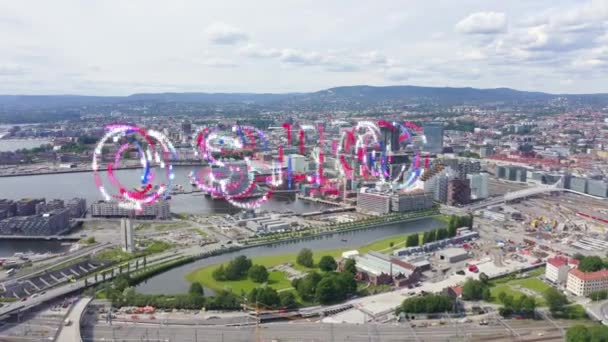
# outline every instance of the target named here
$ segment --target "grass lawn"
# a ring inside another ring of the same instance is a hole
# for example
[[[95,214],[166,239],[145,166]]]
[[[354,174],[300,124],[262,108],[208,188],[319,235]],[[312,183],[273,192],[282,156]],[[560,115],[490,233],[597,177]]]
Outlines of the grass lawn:
[[[513,282],[522,286],[522,287],[527,288],[540,294],[543,294],[550,286],[546,284],[542,281],[536,278],[525,278],[527,279],[517,280]]]
[[[507,295],[511,295],[515,298],[518,298],[525,293],[516,289],[519,287],[529,289],[539,294],[541,296],[535,296],[536,300],[538,306],[545,306],[546,303],[542,295],[550,286],[546,284],[535,276],[544,273],[544,267],[533,271],[528,272],[529,276],[525,278],[514,278],[516,279],[504,278],[498,279],[490,282],[491,286],[490,288],[492,296],[492,303],[501,304],[497,297],[501,292],[505,292]]]
[[[254,282],[249,279],[246,279],[234,281],[216,281],[212,276],[212,272],[219,266],[214,264],[213,266],[205,267],[190,273],[185,278],[190,282],[198,282],[209,288],[216,290],[229,289],[238,294],[242,291],[249,292],[253,289],[262,285]],[[288,289],[292,287],[290,282],[282,271],[270,271],[269,276],[268,285],[277,290]]]

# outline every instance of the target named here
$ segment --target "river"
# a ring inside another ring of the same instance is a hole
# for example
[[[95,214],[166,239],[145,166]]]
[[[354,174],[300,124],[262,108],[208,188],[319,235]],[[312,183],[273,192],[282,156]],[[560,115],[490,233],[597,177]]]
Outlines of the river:
[[[44,197],[48,200],[53,198],[68,199],[75,197],[81,197],[87,199],[87,205],[102,199],[94,180],[92,172],[76,172],[72,173],[11,177],[0,177],[0,198],[7,198],[12,199]],[[225,201],[211,199],[196,193],[175,195],[170,199],[172,212],[205,214],[210,213],[230,213],[238,211]],[[291,199],[271,197],[269,201],[263,204],[261,209],[281,212],[292,211],[298,213],[327,209],[326,205]],[[129,185],[134,187],[138,185],[142,170],[136,169],[115,171],[115,176],[122,184]],[[193,167],[177,166],[175,170],[175,177],[173,184],[183,185],[185,189],[191,188],[188,176]],[[111,185],[105,185],[108,191],[116,191]],[[106,172],[101,172],[101,179],[107,179]]]
[[[26,253],[30,252],[35,253],[58,253],[65,252],[71,247],[67,244],[63,246],[61,241],[46,241],[6,240],[0,240],[0,258],[3,258],[13,256],[17,252]]]
[[[397,235],[433,230],[445,226],[443,222],[430,218],[420,219],[420,220],[403,223],[391,224],[384,226],[349,232],[337,233],[325,236],[302,239],[298,241],[278,243],[270,245],[255,247],[198,260],[192,263],[181,266],[155,276],[137,286],[138,292],[149,294],[174,294],[187,292],[190,284],[186,281],[185,276],[190,272],[205,266],[225,262],[239,255],[245,255],[249,257],[294,253],[303,248],[310,248],[316,253],[326,250],[349,248],[357,249],[356,247],[368,244],[374,241]],[[208,295],[215,293],[210,289],[206,288],[204,292]]]

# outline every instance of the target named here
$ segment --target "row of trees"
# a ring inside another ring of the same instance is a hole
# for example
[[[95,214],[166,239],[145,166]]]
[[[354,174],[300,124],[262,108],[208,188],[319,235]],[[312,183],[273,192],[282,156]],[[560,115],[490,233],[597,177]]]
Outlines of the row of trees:
[[[412,297],[404,300],[400,306],[396,310],[396,314],[405,313],[405,314],[412,313],[438,313],[455,311],[455,299],[447,295],[427,294],[429,295]]]
[[[437,241],[456,236],[458,228],[463,227],[472,227],[473,223],[473,216],[462,216],[452,215],[449,220],[447,227],[430,231],[424,232],[421,240],[418,234],[409,235],[406,239],[406,247],[413,247],[436,241]]]
[[[302,248],[298,254],[296,260],[297,264],[305,267],[312,268],[314,267],[314,256],[312,251],[307,248]],[[321,258],[317,266],[324,272],[335,271],[337,267],[337,263],[335,259],[331,256],[326,255]]]
[[[262,287],[254,288],[247,296],[247,300],[251,306],[259,306],[263,308],[274,309],[281,307],[282,308],[292,308],[297,306],[296,296],[290,291],[284,291],[279,293],[274,289],[267,286]]]
[[[168,295],[150,295],[137,293],[134,287],[130,287],[131,279],[126,275],[122,275],[117,277],[114,281],[104,284],[100,291],[117,307],[126,306],[144,306],[149,305],[161,309],[182,309],[199,310],[203,307],[210,310],[232,310],[239,309],[242,302],[240,297],[229,291],[219,291],[212,297],[205,297],[202,286],[198,283],[193,283],[190,288],[188,294]]]

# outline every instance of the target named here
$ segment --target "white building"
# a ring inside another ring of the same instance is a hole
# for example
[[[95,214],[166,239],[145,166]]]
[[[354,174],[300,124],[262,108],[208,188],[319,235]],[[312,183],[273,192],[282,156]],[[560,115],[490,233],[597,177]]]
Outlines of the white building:
[[[571,268],[575,268],[578,264],[578,260],[574,259],[569,260],[563,256],[555,256],[555,257],[547,259],[545,275],[546,279],[556,284],[566,284],[568,280],[568,274]]]
[[[577,269],[571,269],[568,274],[567,285],[567,290],[577,296],[588,296],[589,294],[603,290],[608,290],[608,270],[602,270],[595,272],[583,272]]]
[[[292,172],[297,173],[305,173],[309,171],[309,164],[305,156],[298,154],[289,154],[288,158],[284,158],[284,167],[288,168],[287,167],[289,158],[291,159],[291,164]]]
[[[478,173],[474,174],[468,174],[467,177],[470,181],[471,195],[471,199],[476,200],[488,198],[489,194],[488,188],[489,176],[487,173]]]
[[[123,218],[121,221],[121,239],[122,247],[123,251],[131,253],[134,252],[135,249],[133,237],[133,231],[131,221],[132,220]]]

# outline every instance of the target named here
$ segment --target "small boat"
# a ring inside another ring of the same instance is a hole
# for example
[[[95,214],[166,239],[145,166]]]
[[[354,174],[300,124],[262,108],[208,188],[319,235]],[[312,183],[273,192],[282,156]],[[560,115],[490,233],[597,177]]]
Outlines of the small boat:
[[[341,239],[342,242],[348,242],[348,240],[346,239]]]

